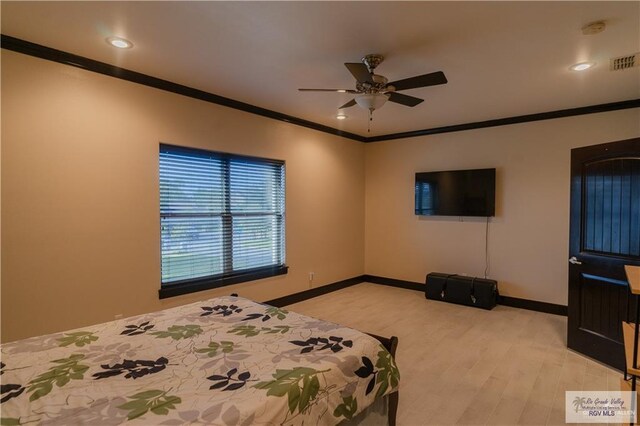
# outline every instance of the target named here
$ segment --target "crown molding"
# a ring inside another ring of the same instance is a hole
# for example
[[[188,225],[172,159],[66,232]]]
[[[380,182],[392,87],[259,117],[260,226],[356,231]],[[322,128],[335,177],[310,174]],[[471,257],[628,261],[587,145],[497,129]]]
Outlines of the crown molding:
[[[366,138],[366,142],[374,142],[401,139],[429,135],[501,126],[567,117],[612,111],[640,107],[640,99],[633,99],[624,101],[594,105],[582,107],[530,114],[483,121],[412,131],[370,137]]]
[[[235,109],[276,120],[285,122],[358,141],[363,142],[367,139],[362,136],[282,113],[253,105],[194,88],[172,82],[134,71],[41,45],[2,34],[1,39],[1,48],[43,59],[52,61],[117,78],[211,103]]]
[[[365,143],[403,139],[421,136],[478,129],[596,113],[640,107],[640,99],[634,99],[610,103],[531,114],[425,129],[367,137],[257,106],[144,74],[88,58],[2,34],[1,39],[1,48],[43,59],[79,68],[173,93],[280,121]]]

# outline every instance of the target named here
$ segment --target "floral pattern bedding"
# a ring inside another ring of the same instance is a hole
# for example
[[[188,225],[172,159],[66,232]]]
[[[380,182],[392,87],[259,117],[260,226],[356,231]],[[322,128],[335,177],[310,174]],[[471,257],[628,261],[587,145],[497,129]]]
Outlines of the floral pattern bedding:
[[[105,425],[127,423],[175,425],[189,423],[230,425],[293,424],[333,425],[355,416],[378,398],[395,391],[398,387],[399,373],[392,357],[376,339],[352,329],[237,297],[221,297],[162,311],[75,330],[27,339],[2,345],[0,369],[1,425],[40,424],[80,424]]]

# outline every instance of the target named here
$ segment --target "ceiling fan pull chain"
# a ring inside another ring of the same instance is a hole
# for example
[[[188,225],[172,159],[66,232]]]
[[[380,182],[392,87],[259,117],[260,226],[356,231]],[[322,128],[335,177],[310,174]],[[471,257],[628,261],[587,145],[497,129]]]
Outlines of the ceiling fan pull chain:
[[[374,109],[372,108],[370,108],[369,111],[369,116],[368,129],[368,133],[370,133],[370,129],[372,120],[372,114]]]

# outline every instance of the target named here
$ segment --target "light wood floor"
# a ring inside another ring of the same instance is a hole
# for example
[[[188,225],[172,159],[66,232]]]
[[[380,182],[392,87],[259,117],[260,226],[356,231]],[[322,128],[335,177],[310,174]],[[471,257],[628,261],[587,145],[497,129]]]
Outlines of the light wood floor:
[[[426,300],[423,293],[380,285],[364,283],[289,306],[294,311],[379,335],[400,337],[397,361],[401,374],[401,385],[398,421],[399,426],[454,424],[500,424],[504,425],[527,424],[531,425],[564,424],[565,390],[619,390],[621,374],[566,349],[566,317],[501,306],[490,311]]]

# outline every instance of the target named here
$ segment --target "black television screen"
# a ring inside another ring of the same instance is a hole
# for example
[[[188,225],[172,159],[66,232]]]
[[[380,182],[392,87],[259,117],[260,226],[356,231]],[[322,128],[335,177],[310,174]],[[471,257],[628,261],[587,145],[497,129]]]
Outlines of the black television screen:
[[[465,170],[416,173],[415,182],[415,214],[431,216],[479,216],[486,217],[495,215],[495,169],[477,169],[473,170]]]

